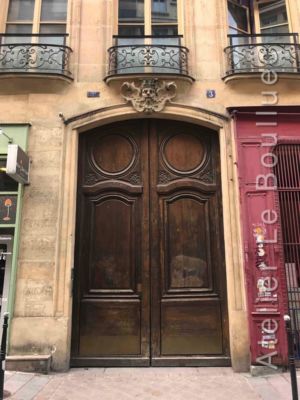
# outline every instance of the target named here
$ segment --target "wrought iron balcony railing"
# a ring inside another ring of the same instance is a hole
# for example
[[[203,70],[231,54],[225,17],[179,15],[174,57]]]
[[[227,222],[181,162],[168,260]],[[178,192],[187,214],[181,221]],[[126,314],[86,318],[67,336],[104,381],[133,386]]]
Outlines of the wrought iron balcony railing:
[[[121,75],[155,74],[189,76],[188,59],[189,50],[185,47],[181,45],[181,36],[159,36],[125,37],[115,36],[116,45],[108,49],[109,57],[109,65],[107,79],[114,76]]]
[[[279,33],[281,34],[233,35],[228,35],[230,44],[225,50],[227,61],[226,76],[237,74],[261,72],[265,70],[271,70],[275,72],[292,73],[300,73],[300,62],[299,64],[300,49],[298,41],[298,34],[293,33],[289,34]]]
[[[66,40],[67,34],[0,34],[0,74],[15,73],[63,75],[70,78],[71,74],[69,67],[69,59],[72,51],[70,47],[66,46]]]

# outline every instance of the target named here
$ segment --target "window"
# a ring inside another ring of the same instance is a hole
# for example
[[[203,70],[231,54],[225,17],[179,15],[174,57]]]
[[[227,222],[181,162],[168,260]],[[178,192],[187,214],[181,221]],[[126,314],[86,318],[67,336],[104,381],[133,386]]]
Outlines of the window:
[[[255,0],[251,2],[247,0],[228,0],[228,20],[229,34],[250,34],[248,33],[258,34],[289,33],[289,28],[287,8],[285,0]]]
[[[164,36],[173,36],[178,35],[177,6],[177,0],[119,0],[118,21],[118,34],[121,36],[141,36],[145,35]]]
[[[13,34],[27,34],[31,42],[31,34],[62,34],[66,33],[67,0],[10,0],[8,6],[8,11],[6,21],[6,33]],[[62,44],[62,37],[55,38],[44,37],[39,39],[39,43],[48,43],[50,39],[52,44]],[[23,41],[27,39],[19,37],[17,40]],[[16,43],[16,37],[9,39],[15,41]]]
[[[2,157],[2,154],[0,157],[0,191],[5,192],[10,192],[14,191],[17,192],[18,190],[18,183],[9,176],[6,173],[6,158]]]
[[[16,72],[27,73],[46,73],[66,75],[70,75],[68,68],[68,61],[71,50],[66,45],[67,10],[68,0],[1,0],[4,4],[5,14],[4,23],[4,27],[5,34],[0,37],[0,54],[3,61],[0,66],[0,73],[12,73]]]
[[[115,56],[115,63],[117,67],[118,74],[135,73],[171,73],[180,74],[183,68],[185,54],[183,54],[184,50],[181,45],[181,37],[178,33],[178,3],[182,4],[181,0],[118,0],[118,34],[115,41],[118,50]]]
[[[228,30],[230,35],[250,35],[250,9],[245,1],[233,0],[228,0],[227,5],[228,3]],[[248,44],[249,40],[247,36],[242,37],[236,36],[231,37],[231,41],[230,45]]]
[[[271,2],[260,4],[258,5],[259,11],[260,27],[261,33],[288,33],[289,29],[287,11],[285,1],[271,1]]]
[[[289,37],[279,35],[282,34],[289,34],[289,26],[287,10],[285,0],[278,0],[276,1],[268,1],[264,3],[260,4],[258,3],[257,15],[258,15],[257,22],[259,26],[261,34],[270,35],[276,35],[265,39],[264,42],[272,42],[285,43],[289,41]]]
[[[246,72],[258,72],[262,71],[266,68],[275,70],[279,72],[298,72],[297,41],[296,35],[291,33],[289,27],[287,3],[286,0],[228,0],[228,14],[229,46],[226,51],[228,55],[229,66],[228,70],[230,75],[231,71]]]
[[[250,33],[249,14],[249,8],[236,1],[228,1],[228,19],[229,33],[232,34],[246,34]]]

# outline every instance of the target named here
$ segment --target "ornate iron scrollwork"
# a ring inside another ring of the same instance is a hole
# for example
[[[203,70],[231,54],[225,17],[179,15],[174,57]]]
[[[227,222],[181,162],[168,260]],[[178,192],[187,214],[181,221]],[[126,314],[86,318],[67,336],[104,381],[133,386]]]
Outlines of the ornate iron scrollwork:
[[[254,36],[242,38],[245,40],[249,40],[250,44],[233,44],[225,49],[225,53],[227,57],[227,68],[226,75],[241,73],[263,72],[265,70],[270,70],[278,72],[295,73],[300,73],[299,54],[300,46],[296,43],[275,43],[280,38],[261,35],[260,40],[265,40],[267,43],[255,43],[256,37]],[[237,40],[236,35],[229,35],[231,41],[232,43],[234,39]],[[273,44],[269,42],[274,41]]]
[[[0,73],[12,73],[17,72],[47,74],[59,74],[69,76],[71,76],[71,72],[68,70],[70,54],[72,50],[67,46],[63,45],[32,43],[2,43],[0,46]]]
[[[174,45],[145,45],[147,44],[139,45],[136,44],[132,45],[113,46],[108,50],[109,54],[109,67],[108,76],[123,74],[156,73],[172,74],[185,75],[189,75],[188,66],[188,49],[182,46]]]
[[[167,102],[171,102],[176,96],[177,88],[176,84],[172,82],[161,81],[157,79],[146,79],[140,81],[126,82],[122,85],[121,89],[121,93],[123,97],[126,101],[131,103],[134,109],[139,112],[144,112],[149,114],[153,112],[159,112],[163,110]]]

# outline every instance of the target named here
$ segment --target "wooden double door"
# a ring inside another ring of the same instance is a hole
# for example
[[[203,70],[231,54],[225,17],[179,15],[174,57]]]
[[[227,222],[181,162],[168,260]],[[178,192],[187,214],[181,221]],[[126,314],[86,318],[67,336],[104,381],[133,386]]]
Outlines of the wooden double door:
[[[186,123],[147,119],[108,125],[81,135],[79,142],[77,217],[71,366],[75,366],[230,365],[229,355],[225,265],[224,260],[219,151],[217,135],[210,130]]]

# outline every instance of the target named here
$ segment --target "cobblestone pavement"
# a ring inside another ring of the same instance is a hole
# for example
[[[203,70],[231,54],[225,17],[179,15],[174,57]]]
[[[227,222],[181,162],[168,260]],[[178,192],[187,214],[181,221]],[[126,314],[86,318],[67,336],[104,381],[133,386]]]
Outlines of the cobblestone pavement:
[[[93,399],[100,400],[149,400],[153,399],[162,400],[284,400],[292,400],[289,377],[287,373],[254,378],[247,374],[235,374],[231,368],[96,368],[92,369],[73,369],[65,373],[53,373],[49,375],[15,372],[6,372],[5,390],[11,393],[10,400],[89,400]],[[300,386],[300,370],[299,372],[299,388]]]

